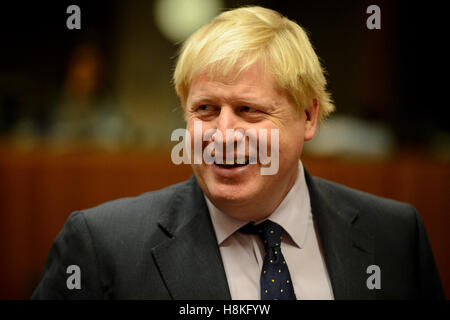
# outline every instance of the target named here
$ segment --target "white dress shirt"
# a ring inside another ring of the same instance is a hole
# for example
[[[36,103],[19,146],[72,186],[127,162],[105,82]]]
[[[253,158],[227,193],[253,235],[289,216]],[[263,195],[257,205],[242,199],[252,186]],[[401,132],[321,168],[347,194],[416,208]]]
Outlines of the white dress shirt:
[[[267,219],[277,223],[284,228],[281,249],[288,266],[297,300],[328,300],[333,299],[333,292],[324,260],[322,255],[311,209],[309,194],[301,161],[299,161],[299,171],[294,185],[277,208]],[[265,253],[263,244],[258,235],[246,234],[237,231],[248,222],[238,220],[227,215],[214,206],[209,199],[205,197],[215,231],[232,299],[237,300],[260,300],[260,275]]]

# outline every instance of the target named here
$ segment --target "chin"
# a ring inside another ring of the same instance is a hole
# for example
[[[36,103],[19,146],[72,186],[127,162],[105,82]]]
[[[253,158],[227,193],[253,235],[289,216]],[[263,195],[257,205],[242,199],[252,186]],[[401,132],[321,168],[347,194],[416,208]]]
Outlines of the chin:
[[[240,207],[248,204],[254,202],[257,197],[258,193],[257,186],[253,183],[251,183],[255,181],[245,181],[241,183],[231,184],[222,183],[215,181],[210,181],[206,186],[208,198],[216,204],[216,206],[232,208],[233,207]]]
[[[236,204],[249,201],[253,198],[252,196],[253,192],[251,192],[252,187],[247,184],[249,183],[235,184],[230,184],[212,183],[208,185],[208,189],[210,196],[219,201],[228,201],[230,205],[234,202],[236,202]]]
[[[241,210],[248,211],[256,205],[261,203],[264,199],[261,199],[263,194],[267,194],[266,179],[258,173],[259,166],[252,166],[248,170],[227,176],[218,174],[211,166],[193,166],[193,170],[196,176],[201,188],[209,199],[213,202],[216,207],[223,211],[227,211],[230,215],[232,211],[240,212]]]

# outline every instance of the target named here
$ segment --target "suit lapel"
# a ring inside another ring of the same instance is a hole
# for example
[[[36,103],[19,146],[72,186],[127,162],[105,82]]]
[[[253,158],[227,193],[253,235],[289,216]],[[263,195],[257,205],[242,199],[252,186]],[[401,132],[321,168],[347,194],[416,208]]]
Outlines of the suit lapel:
[[[159,223],[169,237],[166,241],[151,249],[152,253],[167,287],[173,299],[231,299],[226,277],[215,235],[206,204],[201,191],[193,176],[185,186],[177,192],[170,206],[161,216]],[[320,187],[305,169],[305,176],[310,195],[313,216],[318,229],[319,237],[335,299],[375,299],[375,290],[369,290],[365,284],[369,276],[366,272],[367,267],[374,264],[374,255],[373,238],[362,229],[357,226],[358,210],[351,207],[338,206],[338,199],[333,199],[332,193],[326,194]]]
[[[170,238],[151,250],[167,287],[173,299],[231,299],[229,290],[216,238],[207,207],[201,191],[194,177],[191,177],[188,183],[184,185],[184,189],[177,192],[170,206],[160,219],[159,224],[168,234]]]
[[[375,299],[375,290],[369,290],[366,284],[367,278],[371,275],[366,273],[366,268],[374,263],[373,248],[373,238],[357,227],[358,213],[357,209],[350,207],[340,207],[338,198],[334,198],[332,193],[325,194],[325,190],[321,190],[320,185],[316,183],[305,169],[305,176],[310,194],[311,204],[314,220],[317,225],[320,240],[328,272],[331,282],[335,299]]]

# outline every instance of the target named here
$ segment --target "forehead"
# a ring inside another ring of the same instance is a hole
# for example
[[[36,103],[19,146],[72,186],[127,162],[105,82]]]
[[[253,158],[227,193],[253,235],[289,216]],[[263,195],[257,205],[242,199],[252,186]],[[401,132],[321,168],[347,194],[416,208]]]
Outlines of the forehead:
[[[279,88],[272,73],[258,63],[256,63],[242,70],[236,67],[225,75],[215,72],[214,69],[203,72],[196,76],[191,83],[188,96],[188,100],[192,98],[206,94],[221,94],[242,96],[265,97],[272,97],[284,94],[283,90]]]

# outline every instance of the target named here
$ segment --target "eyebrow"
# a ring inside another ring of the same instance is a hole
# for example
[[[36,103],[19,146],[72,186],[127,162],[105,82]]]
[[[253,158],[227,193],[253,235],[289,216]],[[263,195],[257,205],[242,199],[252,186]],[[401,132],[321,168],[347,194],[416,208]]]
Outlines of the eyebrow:
[[[194,96],[194,97],[190,99],[190,102],[194,103],[194,104],[205,101],[206,102],[213,101],[214,99],[213,97],[209,96],[199,95],[201,96]]]
[[[274,104],[269,101],[258,101],[248,97],[244,97],[240,98],[236,98],[228,99],[231,103],[252,106],[258,106],[264,108],[268,110],[272,110],[276,108]],[[216,99],[215,97],[206,95],[198,95],[200,96],[195,96],[191,99],[190,103],[192,104],[205,103],[213,103]]]

